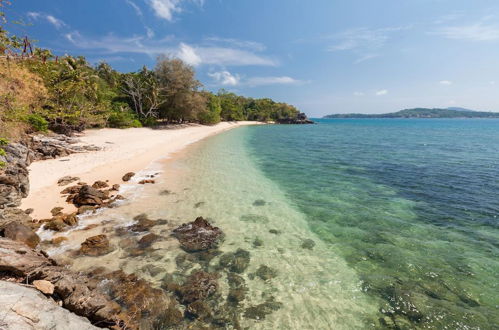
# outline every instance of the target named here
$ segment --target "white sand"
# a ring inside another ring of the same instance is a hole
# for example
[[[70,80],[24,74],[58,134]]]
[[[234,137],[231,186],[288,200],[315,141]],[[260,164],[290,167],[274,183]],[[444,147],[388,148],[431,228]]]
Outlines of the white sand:
[[[63,207],[67,211],[71,211],[75,208],[64,201],[59,192],[65,188],[57,185],[58,178],[69,175],[79,177],[81,181],[91,184],[98,180],[109,180],[110,185],[115,183],[123,184],[121,177],[128,172],[136,172],[147,167],[154,160],[167,157],[192,143],[207,137],[239,126],[257,124],[256,122],[223,122],[213,126],[191,125],[182,128],[158,130],[144,128],[87,130],[80,139],[84,143],[91,144],[101,147],[101,151],[73,154],[67,157],[34,162],[29,168],[30,190],[29,196],[23,200],[21,207],[25,209],[30,208],[34,209],[32,217],[36,219],[50,218],[50,210],[57,206]]]

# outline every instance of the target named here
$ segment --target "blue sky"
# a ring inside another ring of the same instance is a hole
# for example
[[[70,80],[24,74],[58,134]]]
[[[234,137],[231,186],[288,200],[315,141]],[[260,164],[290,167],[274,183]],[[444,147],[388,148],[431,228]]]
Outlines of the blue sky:
[[[311,116],[345,112],[380,113],[415,107],[442,107],[457,106],[499,112],[499,1],[494,0],[194,0],[13,0],[7,16],[32,24],[24,27],[10,26],[11,30],[38,40],[39,46],[51,49],[57,54],[85,55],[92,64],[104,60],[120,71],[134,71],[145,65],[153,68],[157,56],[166,53],[180,58],[194,66],[205,88],[214,91],[223,88],[250,97],[268,97],[293,104]]]

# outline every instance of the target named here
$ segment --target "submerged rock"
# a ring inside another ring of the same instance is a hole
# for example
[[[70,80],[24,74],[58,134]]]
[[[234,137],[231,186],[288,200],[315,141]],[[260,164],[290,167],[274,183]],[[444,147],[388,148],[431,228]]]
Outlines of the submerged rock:
[[[272,297],[265,301],[265,302],[255,306],[250,307],[245,310],[244,317],[259,320],[263,319],[268,315],[275,311],[279,310],[282,306],[282,303],[278,302]]]
[[[306,249],[313,250],[313,249],[315,246],[315,242],[311,239],[306,239],[306,241],[305,239],[301,245],[302,248]]]
[[[160,236],[153,233],[149,233],[141,238],[138,242],[138,246],[141,248],[146,248],[150,247],[153,243],[157,241],[161,238]]]
[[[215,274],[202,271],[197,271],[188,277],[186,282],[176,290],[179,297],[181,303],[187,305],[199,300],[204,300],[210,296],[217,291],[218,287],[218,276]]]
[[[259,200],[255,200],[253,203],[253,206],[262,206],[266,205],[266,201],[261,199],[257,199]]]
[[[263,241],[261,239],[257,238],[253,241],[253,247],[255,247],[255,248],[263,246]]]
[[[246,294],[248,290],[245,284],[244,280],[241,276],[234,273],[229,273],[227,278],[229,285],[229,292],[227,298],[228,302],[233,305],[237,305],[245,299]]]
[[[125,174],[122,178],[122,180],[126,182],[130,180],[134,175],[135,177],[135,173],[133,172],[129,172]]]
[[[109,253],[115,250],[110,246],[109,241],[106,235],[98,235],[91,237],[87,238],[81,245],[79,252],[84,255],[91,256],[101,256]]]
[[[245,214],[247,215],[242,215],[240,218],[240,220],[245,222],[262,223],[264,224],[269,222],[269,221],[268,217],[262,215],[250,214]]]
[[[173,235],[178,239],[182,248],[188,252],[193,252],[206,250],[216,248],[223,234],[221,230],[217,227],[212,226],[208,221],[201,217],[199,217],[193,222],[187,223],[180,226],[173,231]]]
[[[134,220],[138,222],[128,227],[129,230],[136,232],[143,232],[147,231],[151,228],[157,224],[156,221],[150,220],[146,214],[141,214],[135,217],[134,216]]]
[[[239,249],[235,253],[230,252],[225,254],[220,257],[219,265],[222,267],[227,269],[232,272],[238,273],[242,273],[246,270],[249,265],[250,259],[250,254],[247,250]]]
[[[256,275],[265,281],[269,280],[277,276],[277,271],[265,265],[261,265],[258,269],[257,268]]]

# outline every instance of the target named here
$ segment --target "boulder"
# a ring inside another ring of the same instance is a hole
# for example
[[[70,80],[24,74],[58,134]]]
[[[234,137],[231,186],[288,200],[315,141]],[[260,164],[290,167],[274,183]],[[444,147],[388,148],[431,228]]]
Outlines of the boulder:
[[[95,205],[99,206],[103,204],[104,200],[108,198],[105,193],[88,185],[85,185],[80,188],[78,193],[73,199],[74,204],[79,207],[85,205],[95,206]]]
[[[0,314],[2,317],[0,320],[0,328],[4,330],[39,329],[47,329],[62,330],[69,329],[88,330],[101,329],[94,326],[84,317],[78,316],[65,309],[60,307],[57,303],[52,300],[47,298],[35,289],[29,288],[12,283],[0,281]]]
[[[137,232],[142,232],[147,231],[152,227],[156,225],[156,221],[150,220],[146,214],[141,214],[135,217],[134,216],[134,220],[138,222],[128,227],[127,228],[132,231]]]
[[[5,272],[14,276],[25,278],[29,274],[40,268],[52,266],[54,262],[43,254],[30,248],[22,242],[18,242],[5,238],[0,238],[0,272]]]
[[[141,248],[147,248],[149,247],[155,242],[161,238],[160,236],[153,233],[149,233],[141,238],[138,242],[138,246]]]
[[[196,301],[202,301],[204,300],[216,292],[218,288],[218,278],[217,274],[209,273],[202,271],[197,271],[188,277],[185,283],[177,289],[177,294],[179,297],[181,303],[187,305],[192,303]]]
[[[134,175],[135,177],[135,173],[133,172],[129,172],[125,174],[122,178],[122,180],[126,182],[130,180]]]
[[[52,215],[52,216],[56,216],[62,214],[62,210],[65,208],[62,207],[55,207],[50,211]]]
[[[73,182],[81,180],[80,179],[79,177],[65,176],[61,178],[60,178],[57,183],[60,186],[65,186]]]
[[[249,265],[250,259],[250,254],[247,250],[239,249],[233,253],[232,252],[226,253],[221,256],[219,263],[220,266],[227,269],[232,272],[238,273],[242,273],[246,270]]]
[[[265,265],[260,265],[256,272],[256,275],[265,281],[269,280],[277,276],[277,271]]]
[[[107,236],[102,234],[103,235],[99,235],[87,238],[81,245],[79,252],[81,254],[89,256],[101,256],[109,253],[114,250],[110,245]]]
[[[93,188],[100,189],[109,187],[108,183],[99,180],[99,181],[94,182],[92,185]]]
[[[51,282],[44,280],[36,280],[32,283],[35,288],[41,292],[47,295],[52,295],[54,292],[54,286]]]
[[[39,244],[40,240],[39,236],[29,228],[24,225],[20,223],[15,222],[11,222],[1,228],[0,229],[0,233],[5,237],[15,241],[21,242],[32,248],[34,248]]]
[[[179,241],[182,248],[188,252],[193,252],[206,250],[216,248],[219,242],[223,236],[223,232],[217,227],[212,226],[208,221],[201,217],[199,217],[193,222],[183,224],[174,230],[173,234]]]

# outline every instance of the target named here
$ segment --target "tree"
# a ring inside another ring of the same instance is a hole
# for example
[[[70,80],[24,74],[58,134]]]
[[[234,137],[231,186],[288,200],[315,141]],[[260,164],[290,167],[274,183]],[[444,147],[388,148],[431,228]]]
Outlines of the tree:
[[[122,92],[131,99],[132,108],[139,117],[145,119],[158,117],[159,108],[164,99],[157,79],[155,73],[144,66],[142,70],[136,73],[129,73],[124,76],[122,86]]]
[[[156,75],[164,100],[160,108],[160,118],[166,119],[169,122],[175,121],[178,122],[191,121],[196,119],[198,113],[205,110],[206,101],[202,95],[199,95],[198,90],[202,85],[195,77],[195,72],[193,68],[179,59],[164,56],[159,58],[155,70]]]
[[[205,95],[207,101],[205,110],[199,113],[198,118],[201,124],[205,124],[212,125],[217,123],[221,120],[220,116],[222,109],[220,99],[219,97],[211,93],[206,92]]]

